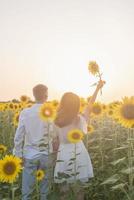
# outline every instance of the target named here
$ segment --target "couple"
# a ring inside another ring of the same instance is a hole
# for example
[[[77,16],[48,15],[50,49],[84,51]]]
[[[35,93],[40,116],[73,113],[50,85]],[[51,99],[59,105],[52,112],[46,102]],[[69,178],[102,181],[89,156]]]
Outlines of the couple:
[[[72,158],[72,153],[74,150],[74,144],[69,142],[67,138],[67,133],[73,129],[79,129],[86,134],[87,130],[87,125],[89,120],[89,116],[91,112],[93,103],[95,102],[98,92],[103,86],[105,82],[100,80],[93,95],[89,101],[87,106],[83,113],[79,114],[80,103],[80,99],[76,94],[69,92],[65,93],[61,99],[57,113],[56,118],[51,127],[49,126],[47,121],[45,122],[40,119],[39,114],[39,109],[42,104],[47,101],[48,93],[48,88],[44,85],[40,84],[35,86],[33,89],[33,95],[35,99],[36,103],[30,108],[26,108],[20,113],[19,122],[16,132],[14,140],[14,149],[13,151],[14,155],[19,157],[23,159],[22,189],[22,200],[28,200],[33,199],[30,197],[34,189],[35,183],[36,182],[35,171],[40,169],[45,170],[45,174],[44,178],[40,181],[40,200],[47,200],[47,198],[49,187],[47,172],[48,164],[51,158],[48,154],[48,150],[46,149],[40,150],[39,146],[40,142],[44,139],[44,135],[48,135],[48,126],[54,130],[53,134],[49,138],[49,148],[50,154],[54,151],[54,147],[57,142],[59,142],[59,147],[57,155],[57,160],[61,160],[64,162],[56,162],[54,173],[54,179],[55,183],[61,183],[65,181],[64,178],[58,179],[59,174],[65,173],[66,174],[68,170],[69,163]],[[77,155],[76,162],[76,166],[83,166],[78,169],[78,174],[75,178],[81,182],[87,182],[89,178],[93,177],[93,171],[91,162],[90,157],[82,141],[77,143],[76,151]],[[74,182],[74,177],[70,177],[67,181],[67,183]],[[84,198],[80,197],[81,200]]]

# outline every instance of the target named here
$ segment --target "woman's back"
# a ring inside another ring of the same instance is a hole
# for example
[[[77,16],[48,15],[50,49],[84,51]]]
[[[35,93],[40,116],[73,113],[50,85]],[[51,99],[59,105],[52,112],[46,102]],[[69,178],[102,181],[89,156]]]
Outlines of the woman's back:
[[[74,129],[79,129],[86,134],[87,132],[87,124],[85,119],[82,115],[78,115],[77,118],[74,119],[69,125],[62,127],[61,128],[56,126],[56,133],[59,138],[60,145],[61,144],[65,144],[70,142],[68,140],[67,137],[68,132]]]

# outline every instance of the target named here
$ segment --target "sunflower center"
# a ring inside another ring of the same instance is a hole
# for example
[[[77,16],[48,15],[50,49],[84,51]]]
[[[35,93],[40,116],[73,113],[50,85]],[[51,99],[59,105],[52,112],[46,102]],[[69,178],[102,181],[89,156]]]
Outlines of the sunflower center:
[[[53,102],[53,104],[55,107],[58,106],[58,102],[54,101],[56,102]]]
[[[92,65],[92,70],[97,71],[98,71],[98,67],[99,66],[95,65],[93,67]]]
[[[4,148],[2,147],[0,147],[0,152],[3,152],[4,150]]]
[[[128,119],[129,120],[133,120],[134,118],[134,104],[129,104],[124,106],[123,105],[121,112],[124,118]]]
[[[17,105],[15,105],[14,108],[17,109]]]
[[[26,101],[27,100],[24,96],[22,99],[22,101]]]
[[[109,112],[109,115],[113,115],[113,111],[111,109]]]
[[[38,171],[37,177],[41,177],[41,173],[39,172]]]
[[[51,116],[52,112],[50,109],[46,109],[45,108],[44,113],[46,116]]]
[[[94,106],[93,109],[93,113],[98,114],[102,113],[101,112],[101,110],[100,106]]]
[[[8,175],[10,175],[14,174],[15,170],[16,170],[16,166],[14,162],[10,161],[11,162],[7,162],[4,166],[4,173]]]
[[[104,104],[103,107],[104,111],[106,108],[106,106]]]
[[[76,132],[77,133],[73,133],[73,139],[80,139],[80,135]]]
[[[88,128],[89,133],[92,129],[91,127],[88,127]]]
[[[14,106],[13,105],[13,104],[10,104],[9,106],[12,110]]]

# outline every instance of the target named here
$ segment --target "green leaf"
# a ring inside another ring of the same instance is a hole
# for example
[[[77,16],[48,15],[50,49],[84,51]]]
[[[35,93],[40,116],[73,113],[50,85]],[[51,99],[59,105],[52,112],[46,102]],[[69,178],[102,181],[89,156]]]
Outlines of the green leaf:
[[[112,176],[107,179],[103,182],[102,181],[101,185],[114,184],[115,183],[119,180],[119,176],[116,174]]]
[[[65,170],[68,171],[72,171],[72,169],[67,169],[69,170]]]
[[[90,86],[90,87],[95,86],[98,84],[97,82],[91,85]]]
[[[76,160],[76,158],[71,158],[70,161],[72,161]]]
[[[58,172],[58,177],[59,179],[66,178],[70,178],[70,175],[65,173]]]
[[[125,184],[122,183],[121,184],[117,184],[117,185],[111,187],[112,191],[117,190],[122,188],[127,184],[123,183]]]
[[[70,174],[73,176],[76,176],[81,173],[77,172],[75,173]]]
[[[64,162],[64,160],[58,160],[55,162]]]
[[[114,148],[113,151],[121,150],[124,149],[128,148],[127,144],[126,146],[118,147],[119,148]]]
[[[134,167],[130,167],[132,168],[129,168],[121,170],[121,173],[126,174],[130,174],[134,173]]]
[[[67,165],[69,166],[73,164],[73,162],[71,162]]]
[[[47,147],[48,146],[48,142],[47,144],[43,143],[39,144],[39,147]]]
[[[119,163],[123,162],[126,158],[127,157],[123,157],[123,158],[116,160],[110,163],[115,166],[116,165]]]

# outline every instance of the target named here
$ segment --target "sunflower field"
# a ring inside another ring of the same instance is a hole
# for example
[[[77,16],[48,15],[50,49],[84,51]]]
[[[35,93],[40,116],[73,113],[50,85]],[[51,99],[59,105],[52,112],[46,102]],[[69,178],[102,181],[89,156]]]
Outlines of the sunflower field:
[[[122,100],[106,104],[98,102],[94,103],[88,126],[88,133],[83,136],[81,132],[79,134],[89,152],[92,161],[94,172],[94,178],[91,178],[89,182],[84,185],[85,196],[85,200],[134,200],[134,96],[130,97],[124,97]],[[14,137],[18,122],[20,112],[24,109],[32,106],[34,102],[30,100],[27,96],[22,96],[19,100],[15,100],[8,102],[0,102],[0,200],[21,200],[21,191],[22,165],[23,161],[19,158],[13,156]],[[59,103],[57,100],[46,102],[38,113],[42,116],[41,112],[45,113],[44,120],[55,117],[55,112]],[[59,190],[56,184],[53,183],[53,177],[51,177],[50,182],[49,200],[59,200]],[[44,171],[38,170],[35,174],[37,181],[35,191],[32,197],[33,200],[39,199],[38,192],[38,184],[45,175]],[[88,99],[80,98],[81,103],[80,112],[82,112],[87,104]],[[72,189],[66,198],[69,200],[77,199],[72,194]],[[75,132],[75,137],[78,138],[78,136]],[[71,131],[69,137],[73,134]]]

